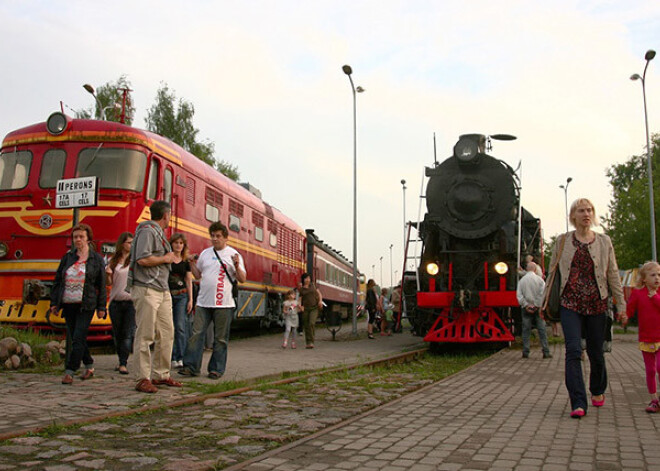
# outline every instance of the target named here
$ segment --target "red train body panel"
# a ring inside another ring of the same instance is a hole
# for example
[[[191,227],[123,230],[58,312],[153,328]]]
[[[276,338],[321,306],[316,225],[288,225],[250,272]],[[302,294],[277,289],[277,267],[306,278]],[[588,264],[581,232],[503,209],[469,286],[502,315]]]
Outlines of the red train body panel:
[[[172,203],[172,222],[166,233],[185,233],[191,252],[198,253],[209,245],[208,227],[212,221],[220,220],[229,228],[229,244],[237,249],[245,259],[248,277],[241,285],[236,318],[257,318],[266,324],[281,322],[281,294],[295,286],[306,269],[306,234],[297,223],[250,191],[226,177],[174,143],[156,134],[114,122],[71,119],[60,113],[54,113],[65,125],[59,134],[49,132],[46,121],[8,133],[3,142],[0,161],[0,245],[6,253],[0,259],[0,321],[43,329],[50,324],[64,325],[60,318],[47,319],[48,291],[60,258],[71,246],[70,231],[73,221],[73,210],[55,208],[56,180],[98,175],[100,187],[97,207],[78,208],[78,220],[93,227],[97,250],[108,257],[114,250],[114,243],[123,231],[133,232],[138,223],[149,218],[149,206],[154,200],[163,199]],[[91,330],[93,338],[101,340],[110,338],[110,319],[95,319]],[[336,298],[328,291],[328,301],[344,302],[344,298]]]

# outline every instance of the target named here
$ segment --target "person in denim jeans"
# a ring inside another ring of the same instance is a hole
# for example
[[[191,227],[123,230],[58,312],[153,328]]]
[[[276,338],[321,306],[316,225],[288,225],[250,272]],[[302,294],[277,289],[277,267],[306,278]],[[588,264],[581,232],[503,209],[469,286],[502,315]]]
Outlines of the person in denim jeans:
[[[560,317],[565,339],[565,379],[571,405],[570,417],[579,419],[587,414],[587,395],[583,376],[581,338],[585,337],[590,366],[589,388],[591,395],[591,402],[594,407],[602,407],[605,403],[605,392],[607,385],[607,375],[603,344],[607,327],[608,305],[608,297],[611,293],[615,300],[618,312],[626,313],[626,305],[614,251],[610,238],[604,234],[593,231],[592,226],[598,226],[598,220],[593,203],[585,198],[579,198],[570,207],[569,220],[576,230],[558,236],[549,266],[554,266],[558,257],[558,249],[563,245],[563,249],[559,258],[560,290]],[[546,284],[544,298],[549,294],[550,285]]]
[[[532,327],[537,329],[543,353],[544,360],[552,357],[549,351],[545,321],[540,315],[539,310],[543,300],[544,283],[543,278],[536,273],[537,266],[534,262],[529,261],[526,266],[526,273],[519,281],[517,289],[517,299],[521,307],[522,313],[522,335],[523,347],[522,358],[529,358],[530,350],[530,338]]]
[[[208,228],[212,246],[202,251],[197,261],[191,261],[191,269],[196,278],[200,278],[200,289],[198,294],[192,331],[183,360],[183,368],[178,372],[182,376],[196,376],[200,374],[204,348],[205,334],[209,324],[213,321],[214,329],[213,351],[207,369],[209,378],[218,379],[225,373],[230,328],[236,306],[232,293],[234,283],[246,281],[246,271],[242,257],[235,249],[227,245],[228,231],[225,225],[217,221]]]
[[[135,308],[130,295],[126,290],[126,286],[130,261],[130,249],[133,239],[133,233],[125,232],[119,236],[115,246],[115,251],[106,268],[107,285],[111,286],[109,312],[112,324],[113,338],[118,359],[118,365],[115,370],[122,374],[128,374],[127,364],[128,358],[132,350],[136,327],[135,314]]]
[[[175,330],[172,354],[172,366],[179,369],[183,366],[183,359],[188,339],[191,334],[193,305],[192,294],[192,286],[193,276],[190,268],[187,240],[184,234],[176,233],[169,239],[175,258],[171,266],[171,272],[168,280],[169,288],[172,298],[173,321]]]

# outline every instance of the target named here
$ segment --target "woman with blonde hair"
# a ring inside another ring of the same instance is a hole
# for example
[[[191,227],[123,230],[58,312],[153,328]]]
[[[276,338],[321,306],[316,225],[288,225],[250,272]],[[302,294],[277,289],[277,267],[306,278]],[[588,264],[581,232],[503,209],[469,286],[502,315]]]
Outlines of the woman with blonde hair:
[[[602,407],[606,401],[604,395],[607,385],[607,375],[603,347],[607,323],[608,299],[610,290],[616,302],[618,312],[625,312],[626,306],[613,247],[610,239],[607,235],[595,232],[592,228],[599,224],[594,205],[589,199],[581,198],[572,203],[569,218],[571,224],[575,229],[564,234],[557,238],[550,265],[554,266],[560,250],[559,262],[560,288],[560,317],[565,339],[565,379],[571,405],[571,417],[579,419],[587,413],[587,398],[581,363],[581,338],[585,336],[590,364],[589,389],[591,393],[591,402],[594,407]],[[546,284],[544,296],[548,294],[551,285]]]

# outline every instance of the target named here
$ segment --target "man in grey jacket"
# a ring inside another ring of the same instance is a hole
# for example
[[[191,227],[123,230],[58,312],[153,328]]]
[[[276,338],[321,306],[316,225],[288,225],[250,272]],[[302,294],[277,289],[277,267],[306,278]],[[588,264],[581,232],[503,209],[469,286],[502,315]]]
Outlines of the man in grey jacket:
[[[523,349],[522,358],[529,358],[530,350],[530,340],[531,330],[533,326],[537,328],[543,352],[543,358],[551,358],[548,343],[545,322],[541,317],[539,312],[543,301],[543,295],[545,284],[543,278],[539,276],[535,273],[537,267],[536,263],[529,261],[526,266],[526,273],[518,283],[517,294],[517,298],[521,307],[522,315],[522,331]]]

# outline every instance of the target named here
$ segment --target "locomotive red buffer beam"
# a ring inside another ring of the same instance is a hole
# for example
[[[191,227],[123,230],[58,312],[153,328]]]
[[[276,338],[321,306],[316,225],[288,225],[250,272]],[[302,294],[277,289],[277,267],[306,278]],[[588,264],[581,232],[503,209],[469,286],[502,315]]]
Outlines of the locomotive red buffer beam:
[[[434,308],[441,308],[442,311],[424,338],[425,342],[444,342],[465,343],[488,342],[505,342],[514,341],[514,337],[493,307],[506,307],[518,305],[515,291],[504,291],[490,292],[479,292],[481,303],[480,307],[467,312],[462,312],[450,309],[454,296],[454,292],[442,292],[436,293],[432,292],[418,293],[417,298],[419,307]]]

